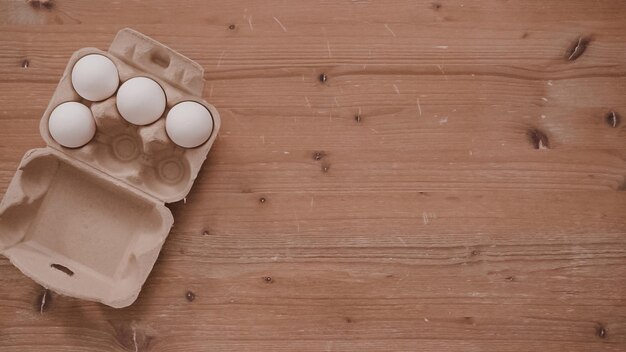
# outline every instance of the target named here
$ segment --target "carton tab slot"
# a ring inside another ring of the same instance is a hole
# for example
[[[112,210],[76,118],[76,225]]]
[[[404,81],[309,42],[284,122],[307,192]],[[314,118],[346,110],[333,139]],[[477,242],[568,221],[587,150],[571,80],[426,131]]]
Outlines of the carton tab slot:
[[[73,276],[74,274],[74,272],[70,269],[65,266],[64,266],[60,264],[54,263],[50,265],[51,267],[64,273],[69,276]]]

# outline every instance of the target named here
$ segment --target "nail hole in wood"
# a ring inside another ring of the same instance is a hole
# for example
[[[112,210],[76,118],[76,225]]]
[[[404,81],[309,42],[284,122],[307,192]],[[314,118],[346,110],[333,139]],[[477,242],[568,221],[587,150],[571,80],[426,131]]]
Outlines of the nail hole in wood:
[[[589,45],[591,41],[591,37],[580,36],[577,41],[573,42],[567,50],[565,56],[567,61],[573,61],[579,58],[585,52]]]
[[[190,290],[188,290],[185,295],[186,299],[190,302],[194,301],[196,296],[195,293]]]
[[[355,120],[358,124],[359,123],[362,121],[362,118],[360,114],[356,114],[358,115],[355,115]]]
[[[598,323],[596,327],[596,336],[603,339],[606,338],[607,333],[606,329],[602,324]]]
[[[327,154],[323,151],[315,151],[313,154],[313,159],[317,161],[323,159],[326,155]]]
[[[326,173],[328,172],[330,168],[330,164],[323,164],[322,166],[322,170],[325,174]]]
[[[24,59],[21,63],[21,67],[24,68],[28,68],[30,64],[29,60],[28,59]]]
[[[436,11],[440,10],[442,6],[440,3],[439,3],[436,2],[431,4],[431,8]]]
[[[268,276],[264,277],[263,278],[264,282],[269,283],[273,283],[273,281],[272,277]]]
[[[513,276],[509,276],[505,278],[506,281],[511,282],[515,281],[515,278]]]
[[[609,126],[613,128],[617,128],[621,122],[621,118],[619,114],[618,115],[615,111],[612,111],[608,112],[605,118],[606,122]]]
[[[548,136],[541,131],[537,129],[532,129],[528,131],[527,135],[534,149],[548,149],[550,148],[549,143]]]
[[[60,264],[54,263],[50,265],[51,267],[64,273],[69,276],[73,276],[74,274],[74,272],[70,269],[65,266],[64,266]]]
[[[259,199],[260,204],[261,203],[265,203],[266,202],[266,198],[262,197]]]
[[[327,75],[323,73],[319,75],[319,81],[323,83],[325,83],[327,80]]]
[[[210,234],[208,230],[204,230],[202,234],[204,235],[202,236],[209,236],[209,234]]]
[[[229,25],[228,29],[230,30],[234,30],[236,28],[235,24],[230,24],[232,25]]]

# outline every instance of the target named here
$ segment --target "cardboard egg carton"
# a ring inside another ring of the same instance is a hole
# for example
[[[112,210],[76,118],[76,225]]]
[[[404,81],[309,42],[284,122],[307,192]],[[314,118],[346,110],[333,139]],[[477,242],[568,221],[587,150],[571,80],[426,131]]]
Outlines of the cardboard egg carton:
[[[154,264],[173,223],[172,213],[164,204],[181,200],[187,195],[217,135],[221,120],[216,109],[201,98],[204,85],[203,70],[201,66],[160,43],[131,29],[124,29],[119,32],[107,52],[94,48],[83,48],[73,54],[41,120],[40,132],[48,147],[27,151],[0,204],[0,252],[25,274],[43,286],[64,295],[101,302],[112,307],[125,307],[134,302]],[[126,122],[117,111],[115,94],[104,101],[92,102],[81,98],[73,89],[70,76],[75,62],[89,54],[102,54],[114,62],[119,72],[120,84],[133,77],[143,76],[155,80],[165,91],[167,101],[164,115],[151,125],[137,126]],[[196,148],[188,149],[176,146],[165,133],[165,117],[170,108],[182,101],[195,101],[206,107],[212,116],[213,130],[207,142]],[[72,149],[63,147],[52,138],[48,130],[48,121],[51,111],[60,104],[69,101],[79,102],[91,108],[97,128],[94,138],[83,147]]]

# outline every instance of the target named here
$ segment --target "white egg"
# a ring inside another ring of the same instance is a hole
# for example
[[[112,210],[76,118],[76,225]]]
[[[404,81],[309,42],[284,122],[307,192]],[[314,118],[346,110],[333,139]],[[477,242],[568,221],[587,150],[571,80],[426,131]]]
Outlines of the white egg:
[[[100,101],[106,99],[114,94],[118,87],[119,83],[119,76],[118,71],[114,63],[110,59],[105,56],[97,54],[90,54],[79,59],[74,66],[71,75],[71,80],[75,91],[82,97],[91,101]]]
[[[135,77],[124,82],[119,89],[117,95],[117,108],[122,117],[129,122],[136,125],[147,125],[157,120],[163,114],[166,104],[166,96],[161,86],[153,80],[145,77]]]
[[[74,102],[66,102],[56,107],[50,115],[48,122],[49,131],[54,140],[63,146],[70,148],[75,148],[83,146],[87,143],[94,137],[96,130],[96,126],[94,118],[90,109],[86,106],[80,103]]]
[[[208,140],[213,130],[213,120],[211,115],[206,107],[196,102],[186,101],[178,104],[171,108],[166,117],[166,131],[170,139],[179,146],[187,148],[193,148],[202,144]]]

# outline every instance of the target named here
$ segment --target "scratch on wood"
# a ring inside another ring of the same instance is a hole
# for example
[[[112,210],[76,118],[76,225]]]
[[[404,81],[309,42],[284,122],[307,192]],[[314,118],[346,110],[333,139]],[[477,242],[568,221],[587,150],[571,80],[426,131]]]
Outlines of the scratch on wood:
[[[252,16],[249,16],[247,20],[249,25],[249,27],[251,30],[252,31],[253,31],[252,18]]]
[[[222,52],[219,58],[217,63],[217,67],[220,67],[224,56],[226,51],[222,51]]]
[[[388,32],[389,31],[392,35],[394,37],[396,37],[396,35],[390,28],[387,24],[384,24],[384,25]]]
[[[437,45],[439,46],[434,46],[434,48],[441,49],[448,49],[448,46],[446,45]]]
[[[437,217],[436,213],[433,213],[423,212],[422,215],[423,224],[425,225],[429,224],[431,219],[436,219]]]
[[[44,310],[46,306],[46,301],[48,290],[49,289],[44,289],[44,290],[41,301],[40,308],[40,314],[43,314]]]
[[[133,341],[135,352],[138,352],[138,347],[136,335],[136,330],[134,326],[132,327],[133,335]]]
[[[297,228],[297,233],[300,233],[300,223],[299,218],[294,208],[293,213],[294,217],[295,217]]]
[[[422,116],[422,111],[421,107],[420,100],[421,99],[417,98],[417,104],[419,115]]]
[[[306,106],[309,108],[311,108],[311,105],[309,100],[308,97],[303,97],[305,98]]]
[[[333,56],[332,55],[329,41],[327,41],[327,46],[328,56],[329,58]]]
[[[401,237],[397,236],[396,238],[401,242],[404,247],[405,247],[409,246],[407,244]]]
[[[398,94],[399,96],[400,92],[399,89],[396,84],[393,84],[394,89],[397,95]]]
[[[448,80],[447,76],[444,70],[443,64],[438,64],[436,65],[441,72],[442,75],[444,75],[444,79],[447,80]]]
[[[287,30],[285,26],[277,19],[279,18],[273,17],[273,19],[277,22],[284,32],[287,32]]]

